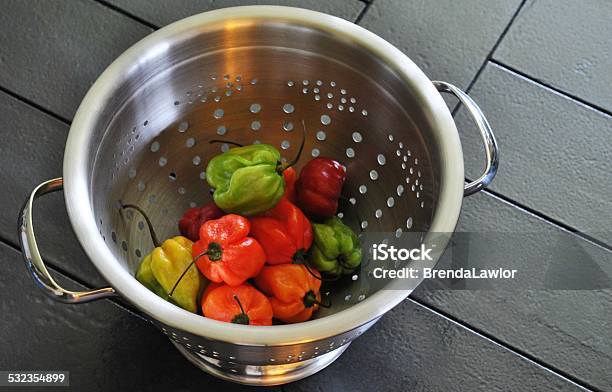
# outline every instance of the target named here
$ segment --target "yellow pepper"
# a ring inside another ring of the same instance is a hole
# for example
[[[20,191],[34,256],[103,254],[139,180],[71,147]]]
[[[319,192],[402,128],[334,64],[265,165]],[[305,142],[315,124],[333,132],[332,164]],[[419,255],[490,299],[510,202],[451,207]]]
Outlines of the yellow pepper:
[[[192,264],[192,241],[182,236],[176,236],[165,241],[144,258],[136,274],[136,279],[159,296],[195,314],[197,310],[197,298],[203,283],[200,273]],[[188,267],[189,268],[182,278],[181,277]]]

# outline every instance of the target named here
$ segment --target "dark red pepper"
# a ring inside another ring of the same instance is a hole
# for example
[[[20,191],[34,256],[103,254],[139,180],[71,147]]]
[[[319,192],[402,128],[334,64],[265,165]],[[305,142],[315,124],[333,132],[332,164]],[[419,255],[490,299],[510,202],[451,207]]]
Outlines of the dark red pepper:
[[[338,162],[330,158],[318,157],[310,161],[303,167],[296,185],[296,189],[298,204],[307,215],[323,218],[327,218],[336,214],[338,206],[338,201],[341,195],[342,187],[346,178],[346,172],[342,165]]]
[[[224,212],[220,209],[212,202],[200,207],[190,208],[185,212],[179,222],[179,230],[182,235],[195,242],[199,240],[199,231],[202,224],[209,220],[217,219],[223,216]]]

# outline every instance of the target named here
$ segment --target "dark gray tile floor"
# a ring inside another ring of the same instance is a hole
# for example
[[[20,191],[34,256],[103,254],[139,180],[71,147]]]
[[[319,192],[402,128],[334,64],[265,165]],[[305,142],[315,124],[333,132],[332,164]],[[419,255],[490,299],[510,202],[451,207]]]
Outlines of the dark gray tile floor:
[[[423,0],[375,0],[359,24],[378,34],[402,50],[433,80],[443,80],[454,84],[461,88],[467,87],[485,60],[520,4],[520,0],[496,0],[490,1],[472,0],[464,1],[442,0],[434,2]]]
[[[352,21],[356,19],[360,12],[365,8],[366,4],[358,0],[331,1],[311,0],[220,0],[213,1],[189,0],[167,1],[163,0],[108,0],[109,3],[158,27],[163,26],[175,21],[199,13],[220,8],[249,5],[277,5],[299,7],[327,13],[336,16]]]
[[[490,188],[520,203],[604,242],[609,240],[612,229],[612,186],[611,176],[612,160],[612,116],[588,107],[532,82],[494,64],[488,64],[473,87],[470,95],[479,102],[489,121],[495,128],[497,139],[503,150],[503,161],[496,179]],[[483,154],[479,135],[463,111],[456,117],[462,136],[467,176],[471,178],[478,176],[482,169]]]
[[[286,391],[428,391],[499,391],[526,390],[553,391],[580,390],[577,386],[546,371],[520,357],[509,353],[494,343],[476,335],[407,299],[365,334],[354,342],[341,359],[319,374],[285,387]]]
[[[7,94],[0,92],[0,117],[3,123],[0,129],[0,136],[3,141],[0,145],[0,166],[12,169],[0,171],[0,180],[10,191],[0,192],[0,202],[3,208],[0,218],[0,238],[14,246],[18,244],[16,225],[18,213],[24,201],[24,195],[28,194],[36,185],[48,179],[61,176],[63,151],[69,128],[68,125],[46,114]],[[37,234],[42,253],[54,264],[87,284],[98,286],[102,285],[104,281],[89,261],[79,245],[71,229],[61,192],[40,199],[34,211],[37,227]]]
[[[575,3],[568,1],[504,1],[432,2],[412,0],[354,0],[310,1],[274,0],[274,4],[299,5],[356,21],[398,46],[433,79],[445,79],[469,91],[489,117],[502,147],[502,167],[491,191],[465,200],[458,231],[536,232],[512,257],[504,258],[512,243],[480,244],[452,262],[517,265],[538,279],[544,277],[568,290],[533,290],[522,292],[491,290],[457,290],[457,282],[428,282],[360,339],[332,367],[309,379],[283,387],[287,390],[567,390],[582,387],[612,391],[612,328],[612,292],[608,278],[612,271],[610,148],[612,126],[608,68],[610,64],[610,4],[603,0]],[[87,89],[103,69],[126,48],[156,28],[194,13],[234,5],[257,4],[261,2],[233,0],[205,1],[78,0],[59,2],[6,1],[0,14],[0,136],[1,178],[6,185],[0,195],[0,240],[0,261],[10,268],[0,279],[0,287],[11,293],[0,301],[8,322],[2,330],[0,369],[55,366],[71,369],[75,390],[141,389],[148,390],[243,389],[204,375],[186,362],[153,327],[111,302],[72,307],[49,303],[26,277],[16,246],[15,216],[27,192],[38,182],[61,174],[62,151],[72,116]],[[40,222],[40,243],[50,263],[87,286],[104,284],[72,235],[59,194],[42,201],[35,212]],[[468,177],[475,175],[481,158],[475,132],[461,111],[456,115],[463,142]],[[534,255],[540,255],[542,263],[533,263]],[[536,241],[544,234],[552,241]]]
[[[62,1],[57,2],[8,0],[2,3],[0,45],[2,54],[0,64],[0,86],[45,108],[66,119],[71,119],[87,90],[104,69],[120,54],[131,45],[151,32],[150,28],[139,23],[94,1],[86,0]]]
[[[494,196],[480,193],[465,200],[457,229],[461,233],[488,233],[474,237],[467,250],[451,248],[452,258],[444,258],[438,268],[494,268],[501,265],[518,271],[516,287],[507,287],[495,282],[466,286],[460,282],[432,280],[425,281],[411,296],[453,317],[460,319],[482,332],[506,342],[512,342],[512,346],[522,352],[567,374],[579,374],[592,385],[605,390],[612,384],[612,376],[606,369],[612,368],[612,350],[609,328],[612,323],[611,301],[612,252],[588,242],[535,216],[530,215]]]
[[[612,3],[606,0],[586,0],[577,2],[570,0],[529,0],[523,10],[510,29],[507,36],[494,54],[494,58],[533,77],[606,110],[612,113],[612,95],[609,87],[612,83],[612,55],[610,50],[612,33]]]

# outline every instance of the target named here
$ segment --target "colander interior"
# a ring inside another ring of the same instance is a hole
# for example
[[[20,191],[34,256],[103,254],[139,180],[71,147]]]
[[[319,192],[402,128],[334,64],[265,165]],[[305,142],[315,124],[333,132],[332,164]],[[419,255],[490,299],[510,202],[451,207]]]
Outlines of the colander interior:
[[[212,200],[211,191],[206,181],[206,165],[212,157],[231,147],[230,143],[210,143],[215,139],[239,144],[268,143],[278,148],[284,159],[290,160],[297,155],[305,123],[306,141],[297,171],[314,156],[332,157],[346,166],[347,178],[343,193],[347,200],[341,204],[339,215],[358,232],[386,232],[398,236],[407,231],[426,232],[431,224],[439,182],[439,160],[428,136],[428,119],[421,113],[409,85],[399,79],[395,71],[382,63],[368,51],[348,41],[343,41],[313,27],[289,25],[272,21],[255,24],[238,22],[203,28],[196,34],[186,35],[175,42],[158,44],[150,50],[149,56],[129,70],[124,84],[118,87],[115,101],[109,102],[99,129],[99,144],[95,146],[91,183],[94,209],[101,236],[125,269],[133,274],[144,256],[154,248],[144,219],[138,212],[120,209],[120,203],[137,205],[146,211],[160,239],[178,235],[177,222],[187,208],[201,205]],[[358,301],[366,301],[373,291],[358,272],[324,290],[333,307],[319,311],[318,317],[337,312]]]

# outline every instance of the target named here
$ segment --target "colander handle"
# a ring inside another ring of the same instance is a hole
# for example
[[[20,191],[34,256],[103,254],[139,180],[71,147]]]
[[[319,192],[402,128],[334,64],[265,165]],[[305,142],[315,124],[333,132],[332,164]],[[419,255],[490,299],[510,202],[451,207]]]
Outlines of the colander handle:
[[[72,291],[62,288],[53,278],[49,272],[40,254],[36,241],[32,223],[32,213],[34,200],[40,196],[63,189],[63,178],[56,178],[44,182],[37,186],[26,201],[19,215],[18,224],[20,245],[26,265],[35,282],[44,292],[57,301],[65,303],[83,303],[118,295],[112,287],[101,288],[88,291]]]
[[[469,196],[481,190],[492,182],[497,172],[499,163],[499,149],[496,140],[489,124],[486,118],[478,106],[469,95],[450,83],[439,81],[432,81],[439,92],[449,93],[454,95],[464,105],[475,122],[482,138],[485,150],[486,158],[486,165],[483,174],[475,180],[465,185],[464,190],[464,196]]]

